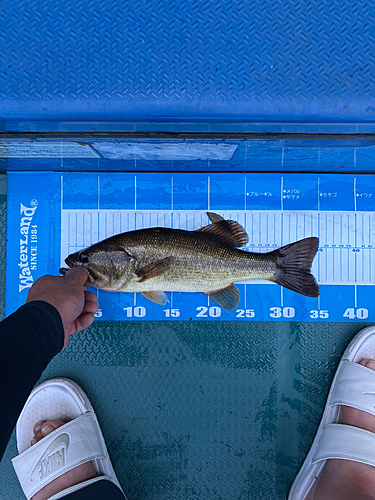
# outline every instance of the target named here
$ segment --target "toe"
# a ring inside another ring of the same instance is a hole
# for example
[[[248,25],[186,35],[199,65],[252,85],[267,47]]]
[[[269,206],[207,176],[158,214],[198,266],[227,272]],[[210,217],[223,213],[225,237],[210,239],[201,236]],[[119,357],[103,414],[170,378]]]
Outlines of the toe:
[[[375,370],[375,360],[371,359],[365,359],[361,361],[360,364],[372,370]]]
[[[40,432],[42,424],[44,423],[44,421],[40,421],[38,422],[34,425],[33,430],[34,434],[35,434],[39,432]]]
[[[31,447],[32,446],[49,434],[58,428],[65,424],[65,422],[58,420],[49,420],[47,421],[37,422],[34,426],[33,430],[34,436],[30,442]]]
[[[41,432],[41,429],[44,422],[42,421],[40,421],[35,424],[33,428],[33,432],[34,436],[30,443],[31,446],[43,438],[43,436]]]
[[[49,420],[45,422],[44,422],[41,427],[41,434],[44,436],[46,436],[58,428],[65,424],[65,422],[58,420]]]

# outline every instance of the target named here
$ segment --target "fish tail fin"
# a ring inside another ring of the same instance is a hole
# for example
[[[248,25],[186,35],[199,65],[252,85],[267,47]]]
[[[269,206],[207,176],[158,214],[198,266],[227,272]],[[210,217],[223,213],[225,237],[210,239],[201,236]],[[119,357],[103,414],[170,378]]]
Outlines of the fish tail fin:
[[[319,239],[315,237],[310,237],[293,243],[280,248],[272,252],[276,260],[276,271],[273,281],[287,288],[309,297],[319,297],[319,286],[310,271],[313,260],[317,252],[319,243]]]

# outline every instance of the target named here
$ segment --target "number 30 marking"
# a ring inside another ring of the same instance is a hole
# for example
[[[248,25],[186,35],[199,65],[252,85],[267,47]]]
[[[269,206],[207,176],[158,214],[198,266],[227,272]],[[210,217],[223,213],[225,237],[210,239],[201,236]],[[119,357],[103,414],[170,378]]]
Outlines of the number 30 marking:
[[[280,307],[274,307],[270,308],[270,317],[274,318],[278,318],[282,317],[287,318],[293,318],[295,315],[295,309],[291,307],[285,307],[281,309]]]

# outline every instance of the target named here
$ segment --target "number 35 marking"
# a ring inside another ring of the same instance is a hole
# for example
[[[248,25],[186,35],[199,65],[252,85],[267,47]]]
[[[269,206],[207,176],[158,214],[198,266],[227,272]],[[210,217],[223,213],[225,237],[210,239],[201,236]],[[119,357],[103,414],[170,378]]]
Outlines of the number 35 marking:
[[[329,313],[328,310],[311,310],[310,313],[310,318],[316,319],[318,318],[325,319],[329,317]]]

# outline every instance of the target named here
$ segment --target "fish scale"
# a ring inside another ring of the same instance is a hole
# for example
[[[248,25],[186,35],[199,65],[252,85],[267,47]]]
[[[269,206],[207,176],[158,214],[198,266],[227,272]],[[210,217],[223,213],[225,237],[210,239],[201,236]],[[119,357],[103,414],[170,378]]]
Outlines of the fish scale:
[[[233,282],[253,278],[258,279],[262,278],[267,279],[275,273],[275,262],[264,258],[263,254],[260,260],[257,254],[242,251],[225,245],[217,238],[199,233],[190,232],[182,233],[160,229],[159,235],[149,239],[149,235],[152,230],[145,230],[143,240],[140,246],[133,248],[130,240],[135,233],[129,234],[129,238],[123,241],[125,247],[131,248],[135,255],[139,256],[139,263],[141,267],[153,260],[157,260],[173,255],[173,265],[162,275],[151,279],[147,282],[139,283],[134,279],[128,287],[128,291],[153,290],[155,286],[166,291],[178,291],[195,292],[198,285],[201,291],[223,288]],[[151,256],[147,246],[155,245],[156,249]],[[170,238],[166,241],[164,237],[167,233]]]
[[[224,308],[230,310],[234,309],[239,304],[239,293],[232,283],[255,279],[264,279],[272,281],[305,295],[315,297],[319,295],[319,287],[310,272],[311,265],[318,248],[318,238],[307,238],[268,253],[260,253],[246,252],[237,248],[248,241],[248,237],[243,227],[235,221],[225,220],[218,214],[206,213],[213,223],[196,231],[188,231],[165,228],[149,228],[119,234],[97,243],[84,250],[72,254],[65,260],[69,267],[83,265],[89,272],[89,284],[100,289],[110,291],[137,292],[143,293],[149,300],[162,304],[166,302],[165,291],[195,292],[204,292]]]

